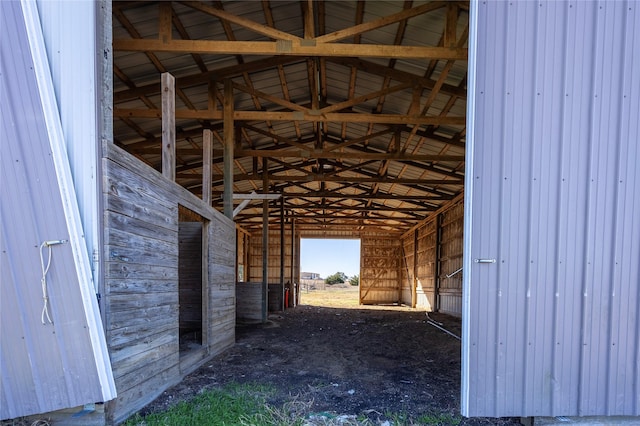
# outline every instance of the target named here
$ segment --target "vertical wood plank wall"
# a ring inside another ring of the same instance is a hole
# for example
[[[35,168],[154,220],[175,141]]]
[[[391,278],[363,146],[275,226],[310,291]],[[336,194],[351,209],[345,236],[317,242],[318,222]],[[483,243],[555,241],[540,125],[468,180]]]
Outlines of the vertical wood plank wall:
[[[448,277],[462,266],[463,224],[464,220],[463,209],[463,198],[460,197],[449,206],[440,211],[434,213],[430,218],[415,229],[402,236],[402,243],[404,260],[402,274],[402,303],[410,305],[415,301],[415,307],[429,311],[439,311],[454,315],[461,316],[462,284],[462,272]],[[415,291],[411,286],[415,285]]]
[[[253,282],[262,282],[262,231],[257,231],[250,234],[249,255],[249,272],[246,280]],[[280,283],[281,279],[280,274],[280,259],[281,255],[280,246],[281,239],[279,230],[269,230],[268,263],[268,279],[269,283]],[[284,242],[285,246],[284,255],[284,283],[290,282],[295,283],[299,282],[299,256],[292,256],[291,237],[291,231],[289,225],[285,231]],[[294,277],[291,276],[291,264],[294,260]],[[296,244],[299,248],[299,235],[295,237]]]
[[[402,247],[401,240],[396,237],[387,238],[381,237],[362,237],[361,245],[360,304],[376,304],[397,303],[401,301],[401,286],[404,263],[402,256]]]
[[[438,304],[438,311],[446,313],[461,316],[462,308],[462,272],[454,273],[462,267],[464,207],[463,203],[459,202],[441,214],[440,229],[441,235],[439,265],[439,277],[437,293],[439,297]]]
[[[177,382],[203,362],[233,344],[235,339],[235,225],[190,193],[111,144],[105,144],[105,158],[103,158],[104,246],[105,291],[103,295],[104,306],[105,330],[118,394],[118,398],[106,405],[107,420],[117,423],[155,399],[161,392]],[[202,349],[187,361],[181,359],[179,349],[178,230],[179,222],[178,205],[183,205],[204,218],[203,230],[203,253],[207,253],[206,266],[203,271],[206,300],[202,300],[204,321]]]
[[[415,252],[414,254],[415,240],[412,238],[402,238],[402,258],[403,256],[401,287],[401,302],[411,307],[412,305],[414,297],[415,275]]]
[[[435,292],[436,284],[436,263],[437,259],[436,252],[436,242],[437,234],[436,221],[435,218],[417,230],[417,257],[418,263],[417,267],[416,294],[416,307],[423,308],[429,311],[436,311],[436,296]]]

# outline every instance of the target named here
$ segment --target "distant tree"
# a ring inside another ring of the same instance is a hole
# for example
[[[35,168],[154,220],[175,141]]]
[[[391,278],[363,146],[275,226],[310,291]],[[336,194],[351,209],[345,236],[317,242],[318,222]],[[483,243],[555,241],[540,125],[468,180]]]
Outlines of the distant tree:
[[[328,276],[325,280],[326,283],[331,285],[333,284],[344,283],[347,279],[348,278],[345,273],[341,272],[336,272],[335,274]]]
[[[348,280],[351,285],[354,286],[358,286],[359,284],[359,274],[357,274],[353,276]]]

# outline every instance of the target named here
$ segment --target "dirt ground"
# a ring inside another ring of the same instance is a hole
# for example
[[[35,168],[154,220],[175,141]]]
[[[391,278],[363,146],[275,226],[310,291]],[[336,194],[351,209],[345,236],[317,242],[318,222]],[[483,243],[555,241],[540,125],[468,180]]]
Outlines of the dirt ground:
[[[357,287],[342,286],[322,291],[302,292],[301,305],[270,316],[266,324],[238,324],[235,345],[187,377],[178,385],[168,390],[143,410],[142,414],[162,410],[207,388],[223,386],[228,383],[258,383],[270,385],[278,391],[268,402],[279,408],[291,400],[305,401],[310,413],[365,416],[374,424],[394,424],[384,422],[401,414],[413,419],[427,415],[442,419],[453,416],[463,425],[516,425],[515,419],[467,419],[459,417],[460,383],[460,341],[428,324],[425,312],[401,306],[357,306]],[[455,334],[460,335],[460,319],[441,314],[430,314],[431,318]]]

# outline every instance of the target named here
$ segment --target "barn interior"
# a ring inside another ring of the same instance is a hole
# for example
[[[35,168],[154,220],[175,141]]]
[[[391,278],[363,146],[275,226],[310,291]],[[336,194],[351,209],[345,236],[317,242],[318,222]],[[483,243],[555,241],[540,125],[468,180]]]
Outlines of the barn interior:
[[[469,2],[381,1],[265,1],[161,2],[113,1],[113,142],[159,172],[163,166],[163,87],[160,76],[168,72],[175,78],[175,182],[202,198],[204,185],[209,187],[213,207],[233,217],[237,227],[237,282],[262,282],[264,274],[276,286],[299,281],[299,238],[361,238],[362,244],[360,303],[369,304],[394,302],[461,315],[461,277],[462,255],[462,202],[464,177],[467,46],[469,34]],[[211,154],[211,168],[204,167]]]
[[[2,99],[9,116],[2,130],[10,135],[12,178],[33,178],[35,193],[25,180],[7,187],[24,196],[22,207],[6,207],[12,219],[37,223],[22,211],[44,217],[29,241],[18,233],[10,240],[26,252],[42,244],[37,232],[68,230],[67,266],[49,271],[65,286],[49,286],[53,311],[73,317],[77,335],[41,328],[38,287],[20,284],[41,279],[22,254],[12,269],[35,276],[23,281],[11,276],[17,290],[5,305],[18,309],[17,301],[28,300],[36,314],[22,319],[34,342],[50,341],[49,352],[61,354],[56,369],[52,357],[29,363],[35,353],[18,332],[12,334],[23,350],[7,351],[26,373],[11,385],[30,396],[40,383],[64,383],[71,392],[48,392],[47,399],[19,398],[8,417],[105,401],[104,422],[116,425],[233,345],[241,312],[265,322],[267,299],[279,308],[297,303],[301,240],[308,238],[356,238],[361,241],[360,304],[400,303],[414,308],[463,316],[460,411],[464,416],[638,415],[638,350],[638,232],[637,115],[637,76],[638,14],[629,2],[501,2],[411,1],[101,1],[95,2],[2,2],[8,44],[5,76],[14,95]],[[66,360],[71,345],[98,370],[93,374]],[[39,207],[58,190],[62,198],[54,224],[52,203]],[[68,304],[74,293],[83,309],[55,309],[57,300]],[[464,310],[462,304],[463,222],[465,235]],[[41,160],[24,147],[42,156],[48,167],[30,166]],[[296,316],[307,308],[303,305],[282,315]],[[73,269],[78,280],[58,279]],[[87,331],[92,344],[77,345]],[[24,143],[39,131],[38,143]],[[64,234],[44,242],[67,241]]]

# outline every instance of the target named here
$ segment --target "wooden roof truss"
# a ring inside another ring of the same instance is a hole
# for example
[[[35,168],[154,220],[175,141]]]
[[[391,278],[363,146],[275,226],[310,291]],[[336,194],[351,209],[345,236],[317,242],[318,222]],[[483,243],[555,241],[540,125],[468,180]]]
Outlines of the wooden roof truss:
[[[168,72],[175,76],[176,181],[199,196],[203,189],[203,129],[213,131],[212,204],[222,210],[225,83],[232,93],[234,134],[233,193],[280,193],[282,201],[272,202],[270,216],[277,222],[283,208],[287,218],[295,218],[298,228],[347,227],[356,231],[372,228],[401,232],[410,228],[462,191],[464,177],[468,2],[413,1],[310,1],[290,2],[264,1],[158,1],[113,1],[114,97],[114,142],[157,170],[161,170],[162,147],[160,74]],[[247,205],[235,218],[246,229],[262,226],[262,202]]]

